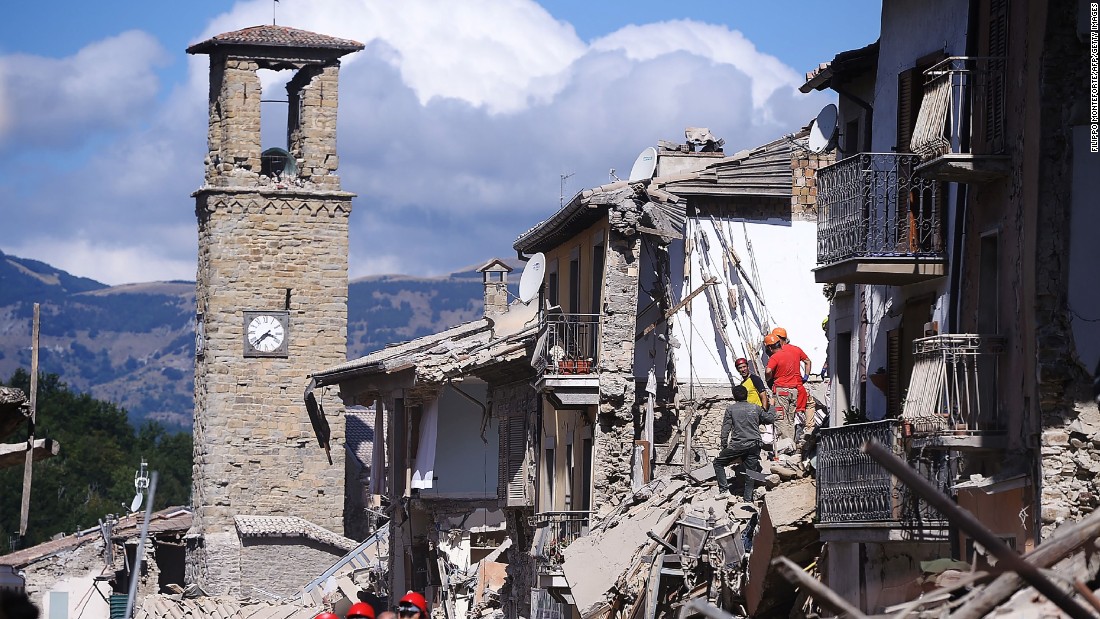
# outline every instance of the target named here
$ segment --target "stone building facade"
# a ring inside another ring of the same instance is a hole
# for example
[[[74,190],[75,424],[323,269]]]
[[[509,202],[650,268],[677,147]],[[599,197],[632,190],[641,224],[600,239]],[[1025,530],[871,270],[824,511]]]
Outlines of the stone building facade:
[[[188,546],[188,578],[212,593],[242,593],[251,586],[250,574],[242,569],[242,535],[234,520],[238,516],[296,517],[339,534],[344,530],[344,449],[331,449],[328,459],[314,448],[314,435],[297,387],[313,366],[343,362],[346,356],[346,326],[348,222],[353,194],[340,190],[336,149],[337,80],[340,57],[363,47],[358,43],[280,26],[259,26],[216,36],[188,48],[189,53],[210,55],[209,144],[204,185],[194,194],[199,228],[199,258],[197,276],[197,348],[195,391],[193,499],[196,518]],[[296,70],[287,86],[289,110],[286,148],[261,149],[259,69]],[[336,406],[327,417],[333,444],[343,444],[343,412]],[[302,585],[266,580],[265,588]],[[254,557],[256,541],[250,541],[247,556]],[[286,555],[277,545],[270,552]]]

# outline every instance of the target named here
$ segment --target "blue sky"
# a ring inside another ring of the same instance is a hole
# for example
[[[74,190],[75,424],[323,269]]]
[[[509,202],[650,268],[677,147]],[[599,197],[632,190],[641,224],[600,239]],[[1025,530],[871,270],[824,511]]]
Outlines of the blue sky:
[[[826,94],[801,95],[796,89],[805,71],[841,52],[877,39],[880,3],[601,1],[459,0],[280,0],[278,23],[363,41],[368,48],[345,61],[341,74],[340,173],[345,189],[358,193],[351,222],[351,276],[385,273],[441,274],[496,256],[510,256],[513,238],[557,209],[560,174],[570,174],[565,194],[607,181],[610,167],[626,172],[637,153],[661,139],[682,141],[684,126],[705,126],[727,141],[727,151],[753,146],[799,129],[830,97]],[[160,2],[104,1],[20,3],[0,21],[0,245],[4,252],[40,260],[107,283],[194,278],[197,233],[190,194],[201,182],[205,134],[206,57],[187,57],[184,47],[214,34],[272,20],[272,0]],[[272,74],[264,84],[277,92],[280,78]]]

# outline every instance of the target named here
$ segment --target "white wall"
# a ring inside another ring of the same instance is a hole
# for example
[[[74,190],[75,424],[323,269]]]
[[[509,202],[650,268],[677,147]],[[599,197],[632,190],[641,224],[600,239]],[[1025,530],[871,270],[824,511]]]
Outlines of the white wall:
[[[741,382],[733,363],[737,357],[748,356],[763,374],[762,339],[772,328],[782,325],[788,332],[791,342],[803,348],[812,361],[815,373],[825,360],[827,342],[820,323],[828,316],[828,304],[812,272],[816,259],[816,222],[772,220],[765,222],[736,219],[719,220],[717,230],[709,217],[689,220],[687,236],[694,236],[696,228],[705,234],[709,248],[703,261],[709,273],[718,277],[722,283],[713,287],[721,307],[716,311],[705,293],[697,296],[671,319],[671,333],[681,345],[675,351],[678,382],[729,382],[730,375]],[[691,254],[689,273],[684,277],[684,244],[677,240],[670,248],[674,305],[695,290],[704,280],[699,260],[704,254],[702,246],[697,243]],[[649,367],[656,365],[659,378],[664,364],[661,355],[651,358],[651,351],[663,349],[663,342],[656,342],[651,335],[639,342],[636,351],[636,367],[642,380]],[[740,258],[748,279],[727,264],[719,232]],[[643,292],[652,285],[652,264],[649,252],[643,251],[641,270]],[[712,320],[713,311],[724,313],[727,322],[726,333],[733,350],[727,349]],[[758,298],[745,281],[752,278],[754,257],[760,280],[753,284],[762,299]],[[639,316],[641,326],[651,323],[656,314],[652,310]],[[645,308],[649,298],[642,292],[641,309]],[[733,292],[735,305],[731,314],[729,292]]]

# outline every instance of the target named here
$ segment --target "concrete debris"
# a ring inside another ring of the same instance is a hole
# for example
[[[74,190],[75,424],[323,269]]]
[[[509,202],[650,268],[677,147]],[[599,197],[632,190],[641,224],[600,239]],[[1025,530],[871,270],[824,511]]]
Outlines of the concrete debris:
[[[625,501],[587,535],[578,538],[564,550],[563,572],[582,619],[622,616],[656,617],[679,612],[678,608],[694,599],[703,599],[726,610],[752,613],[755,608],[772,612],[793,600],[793,588],[769,566],[772,558],[787,553],[804,566],[816,559],[817,535],[812,523],[815,512],[815,483],[793,471],[798,478],[767,491],[761,504],[740,502],[733,495],[715,495],[713,467],[700,467],[685,477],[655,479]],[[629,555],[621,549],[635,549]]]

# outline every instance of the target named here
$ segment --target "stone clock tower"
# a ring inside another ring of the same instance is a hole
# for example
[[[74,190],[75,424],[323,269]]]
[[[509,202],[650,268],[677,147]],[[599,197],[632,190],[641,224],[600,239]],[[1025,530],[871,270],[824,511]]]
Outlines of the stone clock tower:
[[[199,234],[197,282],[197,355],[195,377],[193,501],[195,518],[188,545],[188,581],[200,583],[208,593],[248,593],[253,575],[248,559],[265,530],[281,531],[283,548],[270,557],[273,565],[299,562],[285,545],[296,534],[316,540],[324,529],[342,539],[344,516],[344,449],[332,449],[331,464],[317,444],[302,399],[308,371],[346,361],[346,328],[348,221],[354,194],[343,191],[337,173],[336,129],[339,58],[363,48],[363,44],[277,25],[264,25],[222,34],[187,48],[188,53],[210,56],[208,151],[203,186],[194,193]],[[287,86],[288,120],[286,144],[261,145],[259,69],[296,71]],[[334,445],[344,443],[343,411],[330,403],[329,419]],[[265,581],[265,590],[278,587]]]

